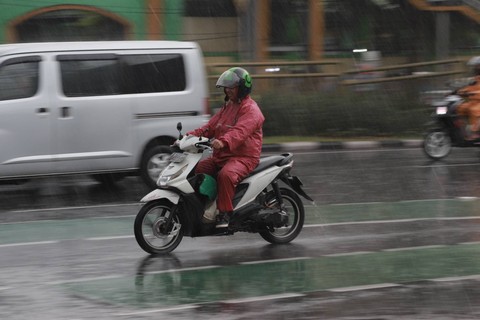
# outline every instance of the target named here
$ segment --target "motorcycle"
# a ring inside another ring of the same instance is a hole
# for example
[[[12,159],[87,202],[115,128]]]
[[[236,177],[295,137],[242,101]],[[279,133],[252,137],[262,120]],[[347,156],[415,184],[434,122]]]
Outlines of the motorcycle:
[[[466,96],[458,94],[457,89],[451,91],[440,100],[431,102],[430,106],[434,109],[431,115],[431,120],[428,124],[428,129],[423,142],[423,151],[428,157],[434,160],[442,159],[448,155],[453,147],[471,147],[480,146],[480,139],[470,140],[465,139],[470,135],[469,131],[468,118],[465,116],[457,114],[457,107],[465,101]]]
[[[237,186],[233,201],[234,210],[227,227],[216,224],[216,180],[209,176],[193,173],[198,162],[211,154],[211,139],[189,135],[183,136],[181,132],[183,126],[178,122],[179,139],[177,145],[173,147],[169,165],[161,173],[157,182],[158,187],[140,200],[144,204],[135,218],[134,231],[136,241],[143,250],[151,254],[164,254],[173,251],[180,243],[184,236],[195,237],[232,235],[237,232],[257,233],[264,239],[273,244],[282,244],[289,243],[297,237],[302,229],[305,217],[305,210],[299,195],[308,200],[313,201],[302,189],[302,183],[299,178],[290,174],[294,162],[292,153],[262,157],[257,167]],[[278,181],[283,181],[289,188],[281,187]]]

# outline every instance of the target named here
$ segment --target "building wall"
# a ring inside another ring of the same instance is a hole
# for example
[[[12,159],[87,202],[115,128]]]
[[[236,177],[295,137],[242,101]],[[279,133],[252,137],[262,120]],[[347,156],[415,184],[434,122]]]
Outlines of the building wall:
[[[9,4],[0,4],[0,43],[15,42],[15,36],[14,27],[17,24],[40,13],[43,13],[57,9],[82,9],[99,13],[119,21],[123,24],[127,24],[127,31],[126,38],[133,39],[147,39],[145,15],[146,11],[144,1],[114,0],[104,0],[100,1],[90,0],[84,0],[80,1],[70,0],[67,6],[64,0],[50,0],[46,7],[44,2],[28,1],[13,1]]]
[[[83,10],[88,11],[95,12],[121,23],[126,28],[125,39],[146,40],[146,39],[167,40],[182,40],[183,34],[183,12],[184,0],[139,0],[135,1],[127,0],[71,0],[66,5],[64,0],[52,0],[40,2],[22,0],[18,0],[5,4],[0,3],[0,43],[16,42],[18,38],[15,33],[15,26],[20,23],[39,14],[61,9]]]
[[[214,18],[215,19],[204,17],[185,17],[183,29],[184,33],[183,40],[198,42],[205,54],[211,56],[216,56],[220,55],[231,56],[236,55],[238,51],[237,18],[222,17]]]

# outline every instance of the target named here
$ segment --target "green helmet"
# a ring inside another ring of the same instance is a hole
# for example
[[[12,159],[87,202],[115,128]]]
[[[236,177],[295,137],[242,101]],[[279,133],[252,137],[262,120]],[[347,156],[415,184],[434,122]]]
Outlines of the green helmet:
[[[216,88],[222,87],[233,88],[239,86],[238,98],[242,99],[250,93],[252,89],[252,80],[250,74],[244,69],[239,67],[235,67],[227,70],[220,76],[216,83]]]

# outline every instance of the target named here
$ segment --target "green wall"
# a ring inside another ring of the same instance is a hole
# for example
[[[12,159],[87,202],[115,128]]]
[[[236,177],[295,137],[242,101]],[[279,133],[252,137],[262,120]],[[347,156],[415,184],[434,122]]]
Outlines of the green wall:
[[[184,4],[184,0],[164,0],[165,2],[166,13],[165,14],[165,31],[164,29],[165,36],[165,40],[182,40],[183,30],[183,20]]]
[[[150,9],[146,8],[147,0],[84,0],[80,1],[70,0],[67,4],[72,5],[90,6],[99,8],[110,12],[130,22],[131,26],[131,33],[129,37],[134,40],[142,40],[147,39],[146,18]],[[32,1],[28,0],[0,0],[0,43],[6,43],[7,27],[8,23],[17,18],[36,10],[47,7],[66,4],[65,0]],[[164,29],[165,39],[172,40],[181,40],[182,34],[182,23],[184,0],[164,0]]]

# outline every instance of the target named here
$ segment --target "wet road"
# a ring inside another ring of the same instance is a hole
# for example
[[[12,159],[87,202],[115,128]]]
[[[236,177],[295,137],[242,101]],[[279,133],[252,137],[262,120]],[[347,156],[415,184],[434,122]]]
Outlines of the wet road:
[[[301,177],[309,194],[316,200],[314,205],[306,202],[306,225],[300,236],[289,246],[271,246],[257,235],[239,234],[230,237],[188,238],[168,257],[148,257],[135,243],[132,230],[134,215],[139,206],[136,202],[148,191],[136,178],[128,178],[114,187],[102,187],[86,177],[41,179],[19,186],[0,186],[0,319],[190,319],[370,319],[476,319],[480,317],[480,202],[479,152],[471,149],[455,150],[444,162],[430,163],[417,148],[392,150],[296,153],[294,173]]]

